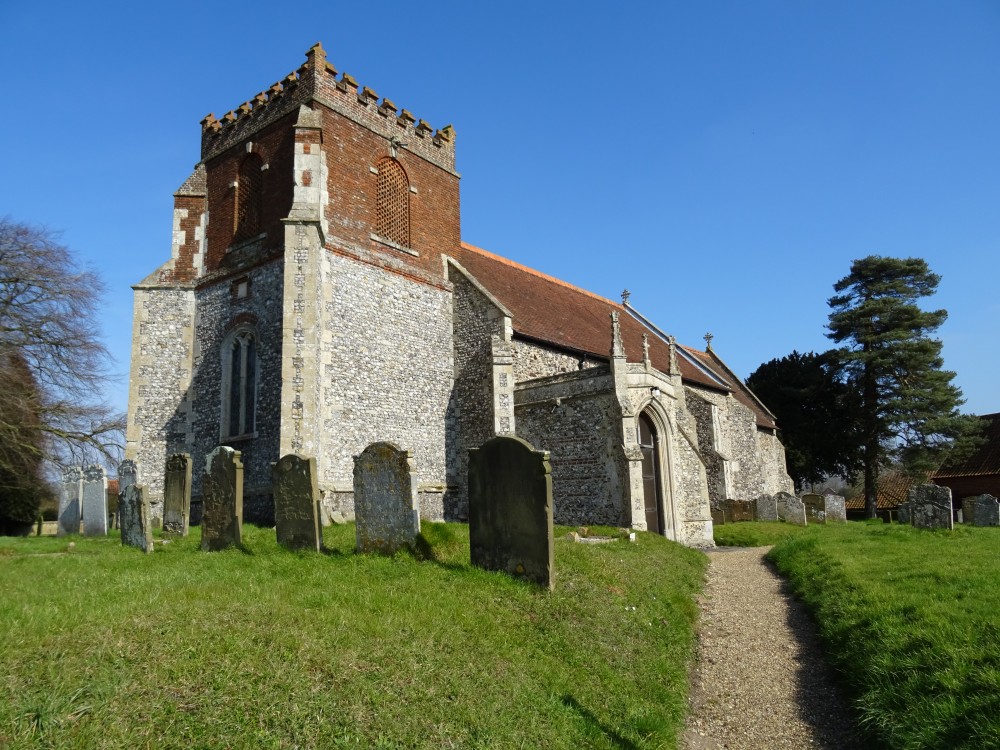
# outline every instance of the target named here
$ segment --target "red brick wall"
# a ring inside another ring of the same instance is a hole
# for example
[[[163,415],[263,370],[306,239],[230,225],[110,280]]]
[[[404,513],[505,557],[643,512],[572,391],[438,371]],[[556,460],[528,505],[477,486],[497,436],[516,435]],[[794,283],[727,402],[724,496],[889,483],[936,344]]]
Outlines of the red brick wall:
[[[200,249],[200,240],[196,237],[196,232],[201,223],[203,214],[205,210],[205,198],[201,196],[175,195],[174,210],[187,209],[187,217],[180,220],[178,228],[184,232],[184,243],[180,246],[178,256],[175,261],[172,273],[165,275],[164,281],[189,281],[195,278],[194,256]]]

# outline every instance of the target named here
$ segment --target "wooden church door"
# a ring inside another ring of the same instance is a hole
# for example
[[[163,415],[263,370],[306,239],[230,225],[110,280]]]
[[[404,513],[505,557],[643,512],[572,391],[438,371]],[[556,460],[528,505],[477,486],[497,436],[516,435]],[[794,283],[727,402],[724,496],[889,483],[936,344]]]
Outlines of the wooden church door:
[[[640,414],[638,421],[638,440],[642,455],[643,490],[646,522],[648,530],[661,534],[665,533],[661,508],[660,466],[659,449],[659,435],[651,419],[645,414]]]

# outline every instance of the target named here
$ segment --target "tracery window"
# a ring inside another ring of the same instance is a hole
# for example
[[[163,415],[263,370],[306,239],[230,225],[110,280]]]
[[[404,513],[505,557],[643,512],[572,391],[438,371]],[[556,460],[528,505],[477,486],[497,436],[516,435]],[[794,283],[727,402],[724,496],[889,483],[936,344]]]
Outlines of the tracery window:
[[[222,437],[233,437],[249,435],[254,432],[258,366],[256,338],[252,330],[242,329],[233,333],[224,341],[222,355]]]
[[[236,207],[234,241],[244,240],[257,235],[260,231],[260,215],[261,211],[263,179],[262,174],[262,160],[258,155],[251,153],[243,161],[240,166],[236,191]]]
[[[376,212],[375,233],[382,238],[404,247],[410,247],[409,192],[409,184],[407,176],[401,165],[393,158],[385,158],[377,164]]]

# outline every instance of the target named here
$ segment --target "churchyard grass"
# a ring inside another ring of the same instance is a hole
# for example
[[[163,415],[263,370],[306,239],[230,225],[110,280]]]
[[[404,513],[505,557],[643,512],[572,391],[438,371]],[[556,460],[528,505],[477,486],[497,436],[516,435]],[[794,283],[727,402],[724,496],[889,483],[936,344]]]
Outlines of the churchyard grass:
[[[276,545],[274,531],[245,526],[244,548],[203,554],[197,527],[188,538],[156,543],[152,556],[121,545],[116,533],[104,538],[0,539],[0,690],[0,747],[171,748],[212,747],[247,748],[673,748],[686,711],[687,677],[705,556],[650,534],[598,546],[556,541],[556,587],[554,592],[470,567],[467,526],[424,523],[420,551],[387,557],[354,554],[354,525],[325,528],[326,553],[290,552]]]
[[[794,524],[778,521],[780,522],[737,522],[714,526],[714,540],[717,545],[722,546],[753,547],[773,545],[784,539],[797,536],[807,531],[807,527],[802,527]]]
[[[779,543],[768,555],[815,616],[831,663],[840,674],[872,739],[871,746],[891,750],[1000,749],[1000,528],[956,527],[955,531],[928,531],[897,525],[850,523],[812,527]]]

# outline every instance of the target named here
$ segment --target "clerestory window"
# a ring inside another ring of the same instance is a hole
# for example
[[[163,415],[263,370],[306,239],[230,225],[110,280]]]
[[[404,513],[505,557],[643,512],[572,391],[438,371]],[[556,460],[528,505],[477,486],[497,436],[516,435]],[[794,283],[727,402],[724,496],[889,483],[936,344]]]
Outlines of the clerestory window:
[[[252,435],[255,429],[255,414],[258,366],[256,337],[252,331],[244,329],[233,333],[224,342],[222,354],[222,438],[228,438]]]
[[[261,159],[258,155],[251,153],[243,161],[240,166],[236,190],[236,207],[234,241],[238,242],[255,236],[260,233],[261,222],[260,218],[262,199],[263,178],[262,169],[263,164]]]
[[[377,163],[377,185],[375,234],[384,239],[403,247],[410,247],[409,182],[406,174],[402,167],[395,159],[387,158]]]

